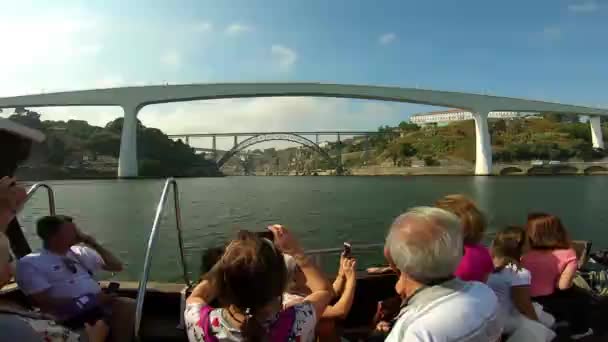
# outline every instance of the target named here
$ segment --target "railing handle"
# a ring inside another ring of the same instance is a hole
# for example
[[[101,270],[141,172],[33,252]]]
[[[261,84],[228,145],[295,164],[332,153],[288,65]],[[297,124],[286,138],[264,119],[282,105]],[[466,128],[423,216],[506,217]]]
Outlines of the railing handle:
[[[49,211],[50,215],[55,215],[56,213],[55,201],[54,192],[50,185],[43,183],[36,183],[30,187],[27,191],[26,196],[24,203],[27,203],[33,196],[37,191],[40,188],[44,188],[47,190],[49,207]]]
[[[168,198],[168,193],[172,187],[174,194],[174,201],[176,225],[180,255],[180,259],[185,283],[189,288],[192,284],[188,275],[183,246],[181,226],[181,213],[179,203],[179,198],[177,182],[174,178],[168,178],[165,182],[157,207],[151,231],[148,240],[145,256],[143,269],[139,284],[136,305],[134,333],[136,340],[140,340],[140,329],[144,302],[151,264],[152,251],[158,234],[158,229],[162,220],[163,211]]]

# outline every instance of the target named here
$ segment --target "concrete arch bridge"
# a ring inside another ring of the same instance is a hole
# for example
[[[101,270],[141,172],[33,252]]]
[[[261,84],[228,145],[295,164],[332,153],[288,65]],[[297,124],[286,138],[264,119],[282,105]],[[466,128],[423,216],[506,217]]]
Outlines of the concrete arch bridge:
[[[401,102],[462,109],[470,112],[475,123],[476,145],[475,175],[487,175],[492,173],[492,152],[487,120],[490,112],[505,111],[586,115],[590,117],[590,122],[593,144],[597,148],[603,148],[603,139],[599,116],[608,116],[608,109],[590,107],[516,98],[458,92],[394,87],[312,83],[235,83],[233,84],[192,84],[125,87],[49,93],[0,98],[0,108],[63,106],[120,106],[124,111],[124,119],[121,136],[118,173],[119,177],[138,177],[137,144],[137,115],[143,107],[154,104],[202,100],[232,98],[303,96],[345,98]]]

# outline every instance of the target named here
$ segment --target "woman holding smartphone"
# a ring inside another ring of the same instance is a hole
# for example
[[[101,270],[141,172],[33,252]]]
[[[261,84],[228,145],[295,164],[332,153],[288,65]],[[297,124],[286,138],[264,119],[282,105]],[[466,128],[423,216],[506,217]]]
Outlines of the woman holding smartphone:
[[[187,300],[185,319],[189,342],[242,341],[313,341],[315,337],[315,326],[332,297],[332,288],[315,264],[305,255],[299,243],[287,229],[280,225],[274,225],[267,228],[273,233],[274,241],[246,231],[239,232],[237,238],[229,243],[219,261],[197,286]],[[304,275],[311,292],[302,303],[284,310],[282,296],[287,284],[287,273],[283,253],[292,256]],[[215,308],[208,305],[216,299],[222,304],[222,308]]]

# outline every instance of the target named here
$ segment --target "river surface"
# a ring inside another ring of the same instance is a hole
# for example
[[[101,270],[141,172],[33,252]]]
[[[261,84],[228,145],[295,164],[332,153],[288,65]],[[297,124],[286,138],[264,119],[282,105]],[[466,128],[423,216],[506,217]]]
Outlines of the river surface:
[[[489,218],[489,232],[509,224],[523,224],[529,211],[544,211],[557,214],[563,219],[573,238],[592,240],[595,247],[608,247],[608,206],[605,201],[608,190],[608,176],[508,177],[445,177],[423,176],[419,177],[240,177],[179,179],[186,256],[191,273],[197,276],[201,252],[208,247],[218,245],[240,228],[261,229],[272,223],[282,223],[293,229],[306,248],[338,247],[346,240],[356,243],[382,242],[392,219],[409,207],[423,205],[430,205],[438,198],[449,193],[464,193],[475,199]],[[49,181],[56,193],[57,213],[73,216],[80,227],[112,250],[126,262],[128,268],[117,278],[135,281],[140,275],[148,236],[163,182],[162,180],[101,180],[97,181]],[[176,281],[181,280],[172,204],[168,202],[167,211],[154,252],[151,280]],[[35,219],[48,212],[46,199],[42,191],[24,208],[21,218],[27,237],[34,248],[39,248],[40,244],[35,234]],[[382,261],[381,250],[359,259],[361,268]]]

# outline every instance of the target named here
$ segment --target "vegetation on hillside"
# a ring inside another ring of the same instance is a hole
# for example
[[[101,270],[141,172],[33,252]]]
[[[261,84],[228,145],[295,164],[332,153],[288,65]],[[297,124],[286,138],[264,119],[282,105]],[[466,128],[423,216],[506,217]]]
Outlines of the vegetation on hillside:
[[[566,161],[571,159],[587,161],[604,157],[606,153],[592,148],[589,124],[578,121],[576,117],[563,115],[549,114],[543,117],[489,120],[494,162],[509,162],[528,161],[537,159]],[[427,166],[436,165],[438,159],[447,160],[459,160],[473,163],[475,159],[475,121],[462,121],[443,126],[430,125],[423,128],[411,123],[403,122],[397,127],[380,127],[378,131],[388,133],[374,137],[370,140],[378,155],[387,157],[396,165],[408,165],[413,157],[423,161]],[[603,124],[604,137],[608,137],[608,125]]]
[[[101,159],[106,160],[110,170],[106,170],[108,174],[116,174],[116,165],[120,149],[120,141],[123,119],[119,118],[110,122],[104,127],[93,126],[82,120],[54,121],[40,121],[40,113],[22,108],[18,108],[8,118],[30,127],[44,131],[48,139],[42,144],[34,146],[32,162],[40,166],[47,166],[75,170],[90,169],[90,171],[98,171],[91,165],[100,165],[95,162]],[[174,141],[159,129],[146,127],[138,121],[137,145],[140,176],[164,177],[169,176],[213,176],[219,174],[214,162],[208,161],[196,154],[194,150],[180,140]]]

